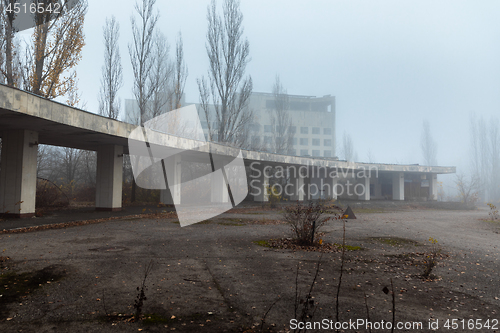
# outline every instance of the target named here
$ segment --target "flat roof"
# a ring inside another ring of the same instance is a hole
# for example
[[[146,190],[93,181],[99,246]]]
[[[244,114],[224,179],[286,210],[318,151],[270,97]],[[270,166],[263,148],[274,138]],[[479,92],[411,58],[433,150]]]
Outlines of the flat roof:
[[[108,118],[46,99],[28,92],[0,84],[0,137],[3,131],[24,129],[39,132],[39,143],[57,146],[75,148],[95,151],[100,145],[120,145],[124,147],[124,152],[128,154],[128,140],[133,131],[139,126]],[[299,165],[347,169],[377,169],[378,171],[432,173],[443,174],[456,173],[455,167],[364,163],[350,162],[319,158],[283,155],[257,151],[241,150],[243,156],[247,164],[255,161],[275,165]],[[192,151],[193,158],[200,152],[204,153],[211,152],[220,156],[234,157],[238,155],[240,149],[226,145],[211,142],[202,144],[198,141],[157,132],[152,135],[148,135],[149,144],[187,151]]]

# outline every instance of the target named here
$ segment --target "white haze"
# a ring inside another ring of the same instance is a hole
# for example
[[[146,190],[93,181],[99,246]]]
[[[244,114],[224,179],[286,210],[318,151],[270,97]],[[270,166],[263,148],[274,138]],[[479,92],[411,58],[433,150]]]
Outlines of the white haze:
[[[383,163],[423,164],[420,142],[423,120],[429,120],[434,138],[438,145],[438,165],[457,166],[458,172],[468,172],[469,118],[472,113],[488,118],[500,114],[500,22],[497,15],[500,11],[500,1],[331,1],[283,1],[242,0],[241,7],[244,17],[245,34],[250,42],[251,61],[246,72],[251,75],[257,92],[270,92],[277,73],[290,94],[322,96],[328,94],[336,95],[337,127],[337,142],[340,144],[344,130],[351,134],[359,161],[369,161],[369,153],[373,161]],[[89,0],[89,10],[85,25],[86,41],[82,60],[78,68],[80,91],[89,111],[96,112],[103,51],[102,28],[106,17],[115,15],[121,26],[121,51],[125,83],[119,94],[122,100],[131,98],[132,76],[127,46],[131,37],[130,19],[135,1],[110,0],[106,1]],[[186,87],[186,102],[198,102],[197,78],[207,73],[208,63],[205,48],[206,38],[206,11],[210,1],[158,0],[157,7],[161,14],[159,27],[167,36],[173,53],[177,32],[181,31],[184,39],[185,57],[189,70]],[[450,187],[451,176],[439,178],[447,180]]]

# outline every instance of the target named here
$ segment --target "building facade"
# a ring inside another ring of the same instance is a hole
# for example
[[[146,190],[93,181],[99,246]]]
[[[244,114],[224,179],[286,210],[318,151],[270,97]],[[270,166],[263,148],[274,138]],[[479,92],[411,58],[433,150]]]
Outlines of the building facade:
[[[289,108],[287,112],[291,120],[291,145],[285,154],[295,156],[306,156],[336,159],[335,118],[336,114],[335,105],[335,97],[329,95],[321,97],[294,95],[288,95],[288,102]],[[250,98],[248,107],[253,113],[252,122],[249,126],[250,148],[256,150],[275,152],[273,145],[273,135],[276,131],[272,123],[272,118],[275,113],[275,96],[271,93],[263,93],[253,92]],[[135,100],[125,100],[125,121],[138,118],[138,108]],[[208,126],[204,112],[198,103],[186,103],[196,105],[199,115],[202,127],[207,133]],[[182,106],[186,105],[183,97]],[[216,128],[214,123],[211,128]]]
[[[329,95],[321,97],[293,95],[288,95],[289,101],[289,108],[288,113],[291,119],[291,132],[293,133],[292,146],[286,155],[319,157],[332,158],[336,158],[335,121],[335,97]],[[254,113],[254,122],[252,134],[252,138],[253,146],[261,146],[272,152],[273,133],[277,128],[273,128],[271,119],[275,110],[275,99],[274,94],[268,93],[252,93],[250,98],[249,107]]]

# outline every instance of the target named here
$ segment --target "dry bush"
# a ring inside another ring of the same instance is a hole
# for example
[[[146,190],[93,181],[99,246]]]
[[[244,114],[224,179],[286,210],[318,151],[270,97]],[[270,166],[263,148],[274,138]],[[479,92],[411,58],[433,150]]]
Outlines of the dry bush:
[[[333,216],[325,216],[325,202],[320,200],[321,201],[311,201],[305,205],[297,201],[296,204],[284,208],[283,216],[283,220],[290,225],[294,239],[301,245],[313,245],[315,237],[318,233],[321,227],[328,221],[334,219],[341,219],[341,213],[333,213]],[[329,210],[334,209],[337,211],[341,211],[338,206],[328,205]]]
[[[138,186],[136,188],[136,196],[135,203],[153,203],[157,204],[160,200],[160,190],[145,189]],[[131,203],[132,183],[128,181],[123,183],[122,197],[123,203]]]
[[[38,179],[37,183],[36,196],[36,208],[57,207],[65,207],[69,205],[69,199],[63,191],[55,184],[47,180],[42,179]]]

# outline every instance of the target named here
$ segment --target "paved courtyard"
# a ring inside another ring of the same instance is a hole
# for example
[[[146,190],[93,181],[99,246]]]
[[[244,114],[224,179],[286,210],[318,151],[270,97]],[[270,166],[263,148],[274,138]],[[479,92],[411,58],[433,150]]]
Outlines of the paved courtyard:
[[[2,256],[11,258],[4,262],[2,273],[14,274],[28,273],[45,281],[36,288],[26,290],[13,302],[0,299],[0,330],[6,332],[130,332],[145,331],[158,332],[174,330],[190,332],[259,331],[262,319],[271,306],[264,323],[266,330],[287,331],[293,318],[296,290],[305,296],[315,275],[317,262],[321,260],[317,279],[312,293],[317,307],[313,320],[335,320],[335,299],[340,267],[341,252],[325,253],[269,248],[257,245],[258,241],[288,237],[290,228],[278,221],[280,211],[254,208],[239,212],[230,212],[210,221],[182,228],[175,219],[128,217],[87,225],[31,232],[0,234]],[[500,269],[500,223],[482,221],[488,217],[487,210],[468,211],[428,209],[369,210],[361,208],[357,213],[358,219],[346,222],[346,244],[353,246],[362,246],[363,250],[347,251],[340,300],[340,321],[367,318],[366,304],[372,321],[392,319],[391,297],[381,291],[393,281],[396,297],[396,320],[428,323],[438,321],[441,332],[446,319],[500,320],[500,290],[498,276]],[[430,249],[429,237],[436,239],[444,257],[433,272],[438,278],[428,282],[418,278],[422,268],[419,264]],[[130,315],[148,263],[154,265],[146,281],[147,288],[143,311],[151,319],[135,324],[119,318]],[[324,228],[323,242],[342,243],[342,222],[334,221]]]

